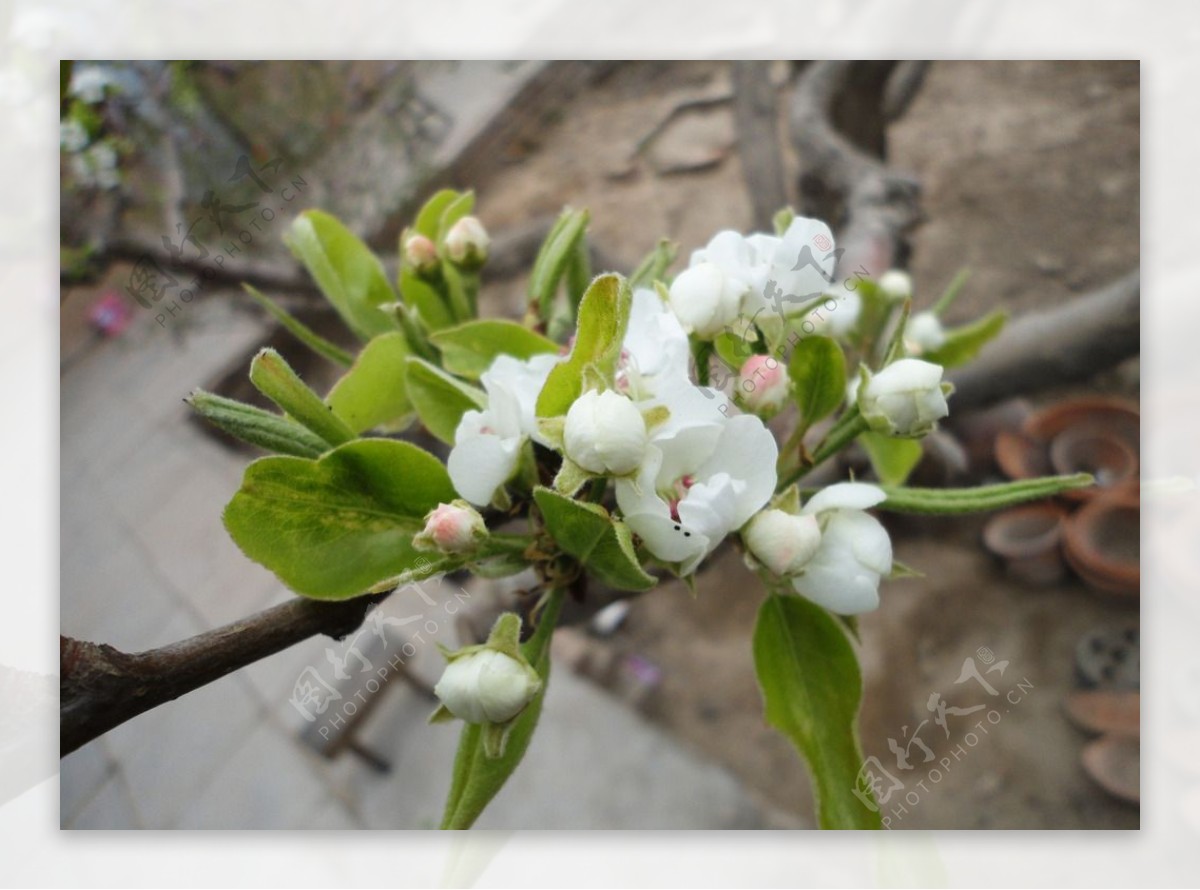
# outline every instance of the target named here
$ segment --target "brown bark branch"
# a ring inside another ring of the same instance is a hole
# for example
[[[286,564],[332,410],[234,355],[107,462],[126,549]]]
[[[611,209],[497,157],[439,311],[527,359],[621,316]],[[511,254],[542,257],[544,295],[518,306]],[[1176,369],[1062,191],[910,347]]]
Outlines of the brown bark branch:
[[[778,124],[778,98],[776,89],[770,80],[770,61],[734,61],[732,69],[732,79],[734,90],[734,114],[743,176],[753,209],[754,228],[771,231],[774,213],[786,206],[788,202]]]
[[[950,402],[952,413],[982,407],[1005,398],[1053,386],[1086,380],[1140,351],[1140,275],[1136,270],[1099,290],[1050,310],[1027,314],[1015,320],[969,364],[947,375],[956,388]]]
[[[806,210],[830,221],[838,235],[838,243],[845,250],[838,268],[855,271],[863,270],[872,278],[900,263],[907,251],[906,236],[921,219],[918,182],[893,170],[858,145],[871,141],[866,115],[875,115],[882,123],[881,88],[890,70],[881,63],[829,62],[814,62],[804,69],[794,89],[790,112],[791,135],[800,161],[799,191]],[[854,140],[835,126],[835,109],[847,102],[855,108]]]
[[[385,594],[338,602],[323,602],[298,598],[215,630],[157,649],[129,655],[110,646],[61,637],[60,653],[60,756],[64,756],[131,718],[201,687],[265,657],[319,634],[339,639],[359,628],[371,606],[387,598]]]

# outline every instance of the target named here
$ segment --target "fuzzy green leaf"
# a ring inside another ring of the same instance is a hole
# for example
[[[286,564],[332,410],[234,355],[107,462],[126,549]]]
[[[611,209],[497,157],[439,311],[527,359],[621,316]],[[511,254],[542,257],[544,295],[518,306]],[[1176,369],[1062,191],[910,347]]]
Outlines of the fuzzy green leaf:
[[[315,461],[291,457],[266,457],[248,465],[241,486],[223,512],[228,533],[248,557],[270,569],[297,593],[317,599],[340,600],[360,595],[379,582],[431,562],[413,547],[412,538],[423,526],[423,516],[439,504],[457,497],[445,468],[436,458],[410,443],[387,439],[363,439],[341,446]]]
[[[537,417],[549,417],[565,414],[582,392],[584,372],[590,368],[610,381],[615,370],[628,321],[632,297],[627,282],[617,274],[606,274],[595,278],[581,301],[574,345],[568,358],[553,368],[539,396],[537,403]]]
[[[877,476],[883,485],[892,486],[902,485],[922,458],[923,450],[920,441],[912,439],[896,438],[868,431],[859,435],[858,440],[866,451]]]
[[[328,394],[326,401],[338,417],[357,434],[396,421],[413,411],[407,395],[406,376],[406,360],[409,354],[408,340],[403,333],[396,331],[376,337],[366,345],[351,368],[341,377]]]
[[[552,341],[513,321],[489,319],[469,322],[437,332],[429,339],[441,351],[444,368],[451,373],[477,380],[499,355],[506,354],[524,360],[539,354],[558,352],[558,346]]]
[[[820,336],[809,336],[796,344],[788,364],[788,372],[793,384],[793,395],[799,410],[802,424],[807,427],[827,416],[839,407],[845,399],[846,387],[846,372],[844,355],[840,346],[831,338]]]
[[[255,387],[287,414],[333,446],[348,442],[355,437],[355,431],[349,428],[299,377],[278,352],[268,348],[260,351],[251,362],[250,379]]]
[[[1068,490],[1084,488],[1094,485],[1094,477],[1085,472],[1071,475],[1051,476],[971,488],[949,489],[894,487],[882,486],[888,497],[877,508],[894,512],[921,514],[961,514],[996,510],[1022,503],[1054,496]]]
[[[857,717],[863,689],[858,661],[844,630],[827,611],[799,596],[772,594],[760,606],[753,639],[755,668],[764,701],[766,721],[788,738],[806,761],[813,776],[818,822],[823,829],[880,829],[881,821],[877,808],[869,807],[855,792],[870,800],[869,791],[860,785],[859,774],[863,761],[857,730]]]
[[[302,261],[323,293],[353,332],[365,342],[377,335],[396,329],[394,321],[377,307],[396,299],[380,261],[368,247],[333,216],[316,210],[306,210],[296,218],[284,239],[295,256]]]
[[[657,580],[643,570],[633,547],[629,529],[622,521],[614,520],[602,506],[575,500],[543,487],[534,490],[535,499],[544,517],[547,529],[560,548],[581,562],[602,581],[612,587],[624,590],[648,590],[656,586]]]
[[[1007,321],[1007,313],[1002,310],[997,310],[970,324],[946,331],[946,341],[937,349],[921,355],[921,359],[949,368],[961,365],[973,359],[985,345],[1002,331]]]
[[[319,335],[278,304],[249,284],[243,284],[244,290],[265,310],[306,346],[319,355],[337,364],[347,367],[353,363],[355,356]]]
[[[207,421],[237,439],[270,451],[300,457],[315,458],[331,448],[330,444],[296,422],[258,407],[196,389],[187,400],[193,409]]]
[[[483,392],[460,381],[429,363],[410,356],[407,360],[407,383],[408,397],[422,422],[432,435],[449,444],[453,443],[456,429],[464,413],[469,410],[482,410],[486,405],[486,398]]]
[[[531,271],[528,289],[529,306],[536,306],[543,321],[549,321],[554,297],[576,250],[577,243],[583,239],[590,217],[586,210],[574,210],[567,208],[562,212],[541,246]]]

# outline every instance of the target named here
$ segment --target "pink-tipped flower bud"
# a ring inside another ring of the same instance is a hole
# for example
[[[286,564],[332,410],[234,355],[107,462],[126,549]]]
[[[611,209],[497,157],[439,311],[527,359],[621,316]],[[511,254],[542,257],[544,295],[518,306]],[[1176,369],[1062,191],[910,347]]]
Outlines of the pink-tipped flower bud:
[[[425,529],[414,538],[414,546],[423,550],[436,550],[446,553],[464,553],[473,550],[488,533],[483,517],[465,501],[457,500],[450,503],[441,503],[425,517]]]
[[[433,241],[424,235],[417,233],[413,233],[404,242],[404,258],[407,264],[411,266],[420,274],[426,274],[436,269],[438,263],[437,248]]]
[[[784,365],[772,356],[766,355],[753,355],[742,366],[739,376],[737,393],[742,403],[750,410],[756,413],[775,413],[783,406],[788,397],[790,382]]]

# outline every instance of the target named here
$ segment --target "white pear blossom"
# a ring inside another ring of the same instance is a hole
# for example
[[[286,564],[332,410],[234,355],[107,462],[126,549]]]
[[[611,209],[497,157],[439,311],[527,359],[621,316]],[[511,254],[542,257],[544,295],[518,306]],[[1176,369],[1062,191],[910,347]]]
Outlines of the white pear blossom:
[[[537,397],[553,366],[560,360],[553,354],[542,354],[525,361],[501,354],[482,376],[481,382],[488,397],[487,407],[481,411],[470,410],[464,414],[456,430],[454,446],[449,455],[447,467],[456,491],[469,502],[481,506],[489,504],[499,488],[513,475],[518,463],[522,445],[537,433],[535,409]]]
[[[664,435],[656,431],[636,478],[623,478],[616,480],[616,500],[626,522],[656,557],[667,562],[680,563],[682,574],[689,574],[729,534],[744,525],[772,497],[777,479],[775,467],[778,451],[774,437],[758,417],[744,414],[729,418],[713,410],[706,419],[699,418]]]
[[[753,355],[744,363],[739,373],[737,392],[743,404],[753,412],[766,414],[773,414],[783,406],[789,395],[790,381],[783,363],[771,355]]]
[[[480,220],[472,216],[464,216],[455,222],[450,228],[445,237],[444,243],[447,257],[453,262],[460,265],[480,265],[486,260],[490,243],[490,237]]]
[[[640,288],[633,293],[630,317],[615,376],[615,389],[631,398],[644,410],[660,406],[667,408],[670,416],[655,428],[654,437],[662,442],[688,427],[718,424],[734,410],[728,398],[717,389],[699,386],[692,382],[689,371],[691,359],[690,344],[681,324],[665,302],[652,290]]]
[[[941,382],[943,371],[942,366],[918,359],[907,358],[893,362],[874,375],[858,391],[858,403],[862,414],[874,431],[889,435],[903,437],[920,437],[931,431],[938,420],[948,415],[949,410]]]
[[[581,395],[571,406],[566,416],[563,435],[565,456],[587,471],[597,474],[625,475],[635,470],[640,464],[645,454],[648,442],[647,427],[641,412],[629,398],[611,390],[602,392],[592,390]]]
[[[742,299],[747,286],[742,280],[728,275],[715,263],[703,262],[686,269],[674,279],[669,290],[670,306],[685,329],[703,338],[712,338],[736,320],[741,310]]]
[[[531,667],[505,653],[485,648],[454,658],[446,667],[441,678],[434,688],[435,694],[453,715],[469,723],[505,723],[521,712],[535,696],[541,687],[541,680]]]
[[[890,539],[882,524],[864,510],[883,501],[887,495],[878,487],[862,483],[838,483],[821,490],[801,509],[800,516],[815,517],[820,528],[820,543],[816,551],[792,580],[793,589],[810,600],[838,614],[851,615],[873,610],[879,605],[878,587],[881,578],[892,570],[892,549]]]
[[[781,237],[758,232],[745,237],[732,230],[719,231],[705,247],[693,253],[690,261],[692,268],[707,262],[717,266],[728,281],[740,284],[740,313],[755,318],[761,313],[787,315],[816,299],[830,287],[836,263],[835,246],[831,231],[826,224],[816,219],[796,217]]]
[[[897,269],[892,269],[881,275],[878,281],[879,290],[891,300],[898,301],[911,297],[913,288],[910,275],[905,271]]]
[[[821,542],[821,534],[817,518],[810,514],[797,515],[773,508],[761,511],[751,521],[743,533],[744,541],[752,556],[775,574],[781,576],[790,576],[800,572],[816,553]]]
[[[473,550],[479,541],[488,534],[483,518],[478,512],[464,501],[457,500],[451,503],[442,503],[425,516],[425,528],[414,539],[414,545],[421,549],[435,549],[445,553],[464,553]]]
[[[932,351],[941,347],[946,342],[946,334],[938,316],[931,311],[923,311],[912,316],[907,323],[905,330],[905,343],[910,352],[921,353]]]
[[[814,326],[813,333],[839,338],[849,335],[857,323],[862,311],[862,296],[855,290],[846,289],[835,292],[827,292],[825,302],[806,317]],[[833,308],[829,308],[829,301],[833,301]]]

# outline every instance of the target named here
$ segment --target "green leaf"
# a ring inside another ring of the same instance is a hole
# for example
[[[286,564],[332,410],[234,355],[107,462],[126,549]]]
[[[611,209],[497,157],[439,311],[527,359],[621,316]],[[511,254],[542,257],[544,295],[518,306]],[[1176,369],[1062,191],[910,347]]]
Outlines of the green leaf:
[[[337,364],[348,367],[354,362],[354,356],[342,348],[320,336],[268,297],[249,284],[243,284],[243,288],[258,304],[278,321],[299,340],[317,354]]]
[[[474,379],[479,378],[499,355],[508,354],[524,361],[538,354],[557,353],[559,346],[552,341],[515,322],[504,320],[477,320],[440,331],[431,336],[430,340],[441,351],[444,368],[451,373]]]
[[[323,293],[353,332],[365,342],[375,336],[395,329],[393,319],[377,308],[396,299],[380,261],[370,249],[334,217],[316,210],[307,210],[300,214],[293,223],[285,240],[294,255],[303,262]]]
[[[443,214],[449,206],[458,201],[461,196],[458,191],[451,189],[443,189],[431,196],[418,212],[413,227],[419,233],[436,242],[439,235],[439,228]]]
[[[960,514],[995,510],[1029,501],[1051,497],[1068,490],[1084,488],[1094,485],[1094,477],[1085,472],[1071,475],[1052,476],[973,488],[947,489],[895,487],[882,486],[888,497],[877,508],[895,512],[921,514]]]
[[[531,270],[528,291],[529,304],[537,307],[542,321],[549,321],[554,296],[576,249],[577,242],[583,238],[590,217],[586,210],[573,210],[566,207],[551,229],[541,247]]]
[[[549,594],[533,636],[520,649],[542,680],[542,689],[515,720],[510,730],[503,754],[498,758],[488,758],[484,748],[484,725],[467,723],[462,731],[454,765],[453,776],[441,826],[442,830],[464,830],[470,828],[519,765],[528,747],[541,712],[550,674],[550,643],[562,604],[564,593],[559,588]]]
[[[946,340],[939,348],[921,355],[922,359],[949,368],[964,364],[974,358],[986,343],[993,339],[1002,331],[1007,321],[1007,313],[1002,310],[997,310],[968,325],[952,329],[946,332]]]
[[[474,208],[474,192],[469,190],[461,193],[454,193],[453,199],[445,203],[439,216],[436,233],[432,236],[438,245],[441,246],[450,228],[460,219],[470,214]]]
[[[753,637],[755,668],[764,701],[766,721],[786,736],[803,756],[813,776],[818,822],[823,829],[880,829],[881,821],[877,809],[871,809],[855,794],[856,790],[871,799],[858,778],[863,759],[858,739],[857,718],[862,692],[861,676],[856,656],[844,631],[827,611],[799,596],[772,594],[761,604]]]
[[[334,447],[355,439],[355,431],[351,429],[310,389],[303,382],[277,351],[268,348],[260,351],[252,361],[249,376],[255,387],[287,414]]]
[[[293,421],[251,405],[196,389],[186,400],[201,417],[235,438],[273,452],[308,458],[318,457],[331,447],[327,442]]]
[[[535,500],[544,517],[547,529],[562,550],[577,559],[607,585],[622,590],[650,590],[658,581],[642,569],[633,546],[629,529],[623,522],[613,519],[605,509],[599,505],[574,500],[544,487],[537,487],[534,492]]]
[[[788,364],[788,372],[793,384],[793,396],[799,409],[802,424],[807,427],[829,415],[841,405],[846,396],[846,371],[844,355],[840,346],[830,338],[822,336],[809,336],[796,344]]]
[[[408,357],[406,377],[408,396],[422,422],[432,435],[449,444],[453,444],[456,429],[464,413],[470,410],[481,410],[486,407],[486,397],[483,392],[462,382],[427,362],[414,357]]]
[[[423,279],[413,270],[408,267],[400,270],[398,282],[404,304],[416,312],[420,320],[429,331],[436,331],[454,325],[455,318],[446,302],[435,287]]]
[[[611,380],[616,367],[628,322],[632,295],[627,283],[620,275],[606,274],[595,278],[581,301],[574,345],[568,358],[552,369],[538,399],[536,411],[538,417],[564,415],[583,390],[584,369],[592,368],[606,380]]]
[[[326,401],[336,414],[353,432],[358,433],[399,420],[413,410],[407,395],[406,376],[406,360],[409,354],[408,340],[402,332],[395,331],[375,337],[364,348],[351,368],[341,377],[328,394]]]
[[[630,276],[630,289],[636,289],[640,287],[652,287],[655,281],[664,280],[666,272],[676,257],[678,245],[663,237],[656,246],[638,265]]]
[[[859,435],[858,440],[866,451],[877,476],[883,485],[894,486],[902,485],[922,458],[923,450],[920,441],[912,439],[895,438],[868,431]]]
[[[412,546],[412,537],[423,528],[423,516],[439,504],[457,497],[445,468],[436,458],[410,443],[387,439],[363,439],[341,446],[315,461],[291,457],[267,457],[248,465],[240,488],[225,509],[224,521],[229,534],[248,557],[270,569],[297,593],[317,599],[338,600],[360,595],[377,583],[430,562]]]
[[[971,272],[969,268],[962,268],[956,275],[932,309],[933,313],[939,317],[949,308],[960,293],[970,276]]]

